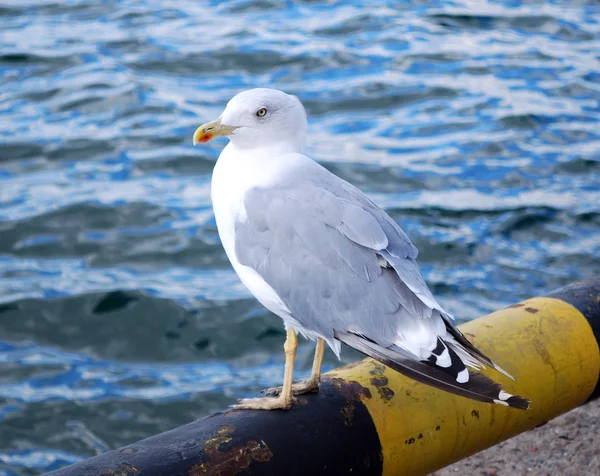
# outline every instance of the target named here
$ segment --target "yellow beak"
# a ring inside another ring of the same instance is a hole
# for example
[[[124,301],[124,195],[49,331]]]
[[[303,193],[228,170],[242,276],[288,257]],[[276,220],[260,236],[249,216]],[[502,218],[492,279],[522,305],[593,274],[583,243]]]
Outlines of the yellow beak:
[[[200,143],[204,143],[209,141],[217,137],[225,136],[229,136],[237,127],[233,126],[223,125],[220,118],[218,119],[204,124],[197,128],[193,135],[193,144],[194,146]]]

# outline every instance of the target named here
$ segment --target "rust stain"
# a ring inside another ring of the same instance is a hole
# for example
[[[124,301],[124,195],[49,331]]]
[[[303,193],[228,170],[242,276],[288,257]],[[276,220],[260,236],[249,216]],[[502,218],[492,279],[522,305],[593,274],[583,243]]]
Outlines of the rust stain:
[[[230,442],[232,439],[231,434],[236,430],[230,425],[225,424],[220,426],[216,436],[213,437],[206,440],[204,444],[204,451],[209,452],[218,450],[219,446],[222,444]]]
[[[188,475],[191,476],[205,475],[208,474],[208,468],[207,468],[205,463],[200,463],[202,464],[198,464],[191,466],[188,470]]]
[[[525,310],[526,311],[530,313],[536,314],[539,310],[535,308],[531,307],[526,307]]]
[[[388,378],[383,376],[378,377],[374,377],[370,380],[372,385],[377,388],[379,394],[381,399],[385,401],[389,401],[393,398],[395,394],[393,390],[388,387]]]
[[[346,405],[340,410],[344,418],[344,424],[347,426],[352,426],[354,422],[355,412],[356,407],[355,402],[360,401],[365,398],[370,400],[372,397],[370,390],[359,383],[355,381],[346,381],[340,378],[327,378],[346,400]]]
[[[256,446],[249,452],[253,460],[259,462],[268,462],[273,455],[272,452],[264,442],[265,441],[261,441],[261,443]]]
[[[196,464],[189,468],[188,473],[189,476],[196,476],[209,474],[210,468],[207,468],[205,463],[201,463],[203,464]],[[217,474],[219,473],[215,473],[213,474]]]
[[[371,393],[369,389],[361,385],[356,381],[346,381],[340,378],[333,378],[328,380],[332,381],[331,382],[340,392],[347,400],[351,400],[355,401],[364,398],[370,399],[372,397]]]
[[[208,461],[191,466],[188,470],[188,476],[195,476],[205,475],[218,476],[235,475],[249,467],[252,462],[267,462],[272,458],[273,453],[264,441],[249,440],[245,445],[234,446],[224,451],[220,451],[221,445],[232,442],[232,434],[235,430],[231,425],[221,425],[216,436],[205,441],[203,452],[206,454]]]
[[[385,366],[378,363],[374,363],[372,366],[373,368],[369,372],[371,375],[380,377],[384,376],[386,370]]]
[[[380,387],[387,386],[388,382],[388,378],[386,377],[374,377],[372,378],[371,379],[371,384],[376,387]]]
[[[114,469],[109,467],[105,467],[100,469],[98,473],[99,475],[122,476],[134,476],[140,474],[141,470],[127,463],[120,463]]]
[[[381,398],[386,401],[389,401],[394,397],[395,393],[391,388],[387,387],[382,387],[378,389],[380,394]]]

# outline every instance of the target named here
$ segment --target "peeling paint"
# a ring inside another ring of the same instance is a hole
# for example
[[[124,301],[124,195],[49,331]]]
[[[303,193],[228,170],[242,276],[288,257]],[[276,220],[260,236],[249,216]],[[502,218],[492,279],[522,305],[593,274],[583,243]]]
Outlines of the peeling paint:
[[[139,469],[127,463],[120,463],[114,469],[109,467],[105,467],[100,469],[97,474],[99,475],[122,476],[135,476],[141,473]]]
[[[372,397],[370,390],[362,385],[356,381],[346,381],[340,378],[334,378],[330,380],[333,384],[347,400],[354,400],[352,401],[360,400],[363,398],[371,399]]]
[[[249,467],[251,463],[255,461],[260,463],[269,461],[272,457],[273,453],[264,441],[249,440],[245,445],[234,446],[225,450],[220,450],[221,446],[232,441],[232,435],[235,430],[231,425],[221,425],[216,436],[205,441],[203,452],[207,455],[208,461],[191,466],[188,471],[188,476],[196,476],[205,475],[218,476],[235,475]]]
[[[160,458],[164,452],[170,457],[157,461],[168,474],[174,459],[179,474],[191,476],[210,475],[219,476],[249,474],[349,474],[427,474],[446,463],[449,453],[456,460],[555,416],[555,410],[570,408],[588,398],[597,382],[599,363],[597,344],[585,318],[593,311],[582,316],[578,309],[584,305],[590,309],[588,290],[579,292],[586,301],[575,306],[556,298],[538,298],[513,307],[517,308],[486,318],[491,324],[472,322],[463,325],[465,335],[494,349],[494,357],[518,355],[528,365],[521,369],[518,385],[538,402],[537,408],[525,415],[507,410],[500,405],[486,406],[443,393],[432,395],[430,389],[412,383],[382,365],[365,360],[353,365],[351,371],[340,369],[323,377],[322,393],[317,397],[306,397],[307,405],[295,411],[311,410],[287,421],[295,412],[228,412],[196,424],[199,433],[175,430],[171,435],[181,437],[176,448],[170,448],[163,437],[150,445],[139,442],[105,456],[77,464],[72,471],[64,471],[64,475],[98,474],[124,476],[141,476],[155,473],[141,462],[149,447]],[[324,450],[340,441],[350,445],[349,457],[337,458],[337,453]],[[305,458],[286,460],[286,447],[298,444]],[[397,392],[391,404],[383,401],[380,389],[392,387]],[[564,351],[565,345],[550,345],[565,341],[578,343],[573,355]],[[120,465],[110,460],[120,462],[126,460],[138,467]],[[290,440],[280,441],[282,431],[289,435]],[[436,421],[444,421],[444,435]],[[270,424],[264,426],[254,425],[254,420]],[[319,426],[307,425],[314,418]],[[556,370],[556,377],[550,373],[552,364]],[[562,399],[549,398],[558,393]],[[292,422],[280,427],[280,421]],[[127,454],[137,449],[136,456]],[[385,454],[385,466],[380,463]]]
[[[387,377],[373,377],[370,381],[373,386],[377,388],[379,394],[381,399],[385,401],[390,401],[394,397],[395,393],[392,389],[387,386],[389,382]]]
[[[372,367],[373,367],[369,372],[371,375],[380,377],[384,376],[386,368],[385,366],[374,361]]]
[[[389,401],[394,397],[395,393],[391,388],[387,387],[381,387],[379,390],[378,388],[381,398],[386,401]]]
[[[370,379],[372,386],[378,387],[387,386],[389,381],[387,377],[374,377]]]
[[[221,444],[227,443],[232,440],[231,434],[235,431],[235,428],[230,425],[221,425],[218,431],[216,436],[208,439],[204,443],[204,452],[210,452],[218,449]]]
[[[372,397],[370,390],[368,388],[364,387],[355,381],[346,381],[340,378],[331,378],[330,381],[338,390],[346,400],[346,405],[340,410],[344,418],[344,424],[347,426],[352,426],[354,422],[355,412],[355,402],[364,399],[371,399]]]

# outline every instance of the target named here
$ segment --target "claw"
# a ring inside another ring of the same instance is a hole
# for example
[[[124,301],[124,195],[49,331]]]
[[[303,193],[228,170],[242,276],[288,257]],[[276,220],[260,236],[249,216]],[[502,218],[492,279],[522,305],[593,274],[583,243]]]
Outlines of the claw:
[[[249,398],[240,400],[237,404],[231,405],[230,407],[237,410],[289,410],[296,401],[294,397],[290,401],[286,401],[286,399],[279,397],[278,398],[266,397],[262,398]]]
[[[292,395],[299,395],[311,392],[316,392],[319,388],[319,382],[309,380],[297,382],[292,385]],[[279,386],[280,387],[274,387],[263,390],[262,393],[267,396],[276,397],[280,395],[283,387]]]

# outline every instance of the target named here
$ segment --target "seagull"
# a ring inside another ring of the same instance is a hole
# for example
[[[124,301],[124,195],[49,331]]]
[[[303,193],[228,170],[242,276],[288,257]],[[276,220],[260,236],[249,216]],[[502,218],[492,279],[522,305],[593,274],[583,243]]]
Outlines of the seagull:
[[[218,232],[227,256],[240,279],[261,304],[284,321],[286,332],[283,386],[268,390],[265,397],[241,399],[233,408],[266,410],[290,409],[295,401],[294,395],[318,391],[325,344],[338,356],[343,343],[420,382],[470,399],[522,409],[528,409],[529,400],[505,392],[501,385],[477,371],[488,366],[515,380],[467,340],[433,296],[420,272],[416,261],[418,250],[395,221],[360,190],[301,153],[307,130],[307,117],[304,107],[297,97],[275,89],[258,88],[241,92],[232,98],[219,118],[198,127],[193,136],[194,145],[224,136],[230,139],[213,168],[211,195]],[[298,342],[297,333],[317,343],[310,378],[294,384],[292,378]]]

